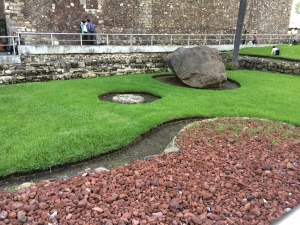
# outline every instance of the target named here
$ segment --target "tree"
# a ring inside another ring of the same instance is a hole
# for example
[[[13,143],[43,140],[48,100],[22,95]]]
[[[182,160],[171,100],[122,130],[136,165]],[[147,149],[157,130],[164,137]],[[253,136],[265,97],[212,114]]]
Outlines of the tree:
[[[298,14],[300,14],[300,2],[297,2],[295,6],[295,12]]]
[[[246,13],[247,4],[247,0],[240,0],[240,4],[239,9],[237,22],[235,39],[234,42],[234,50],[232,59],[232,63],[238,66],[238,56],[239,50],[242,34],[243,27],[245,15]]]

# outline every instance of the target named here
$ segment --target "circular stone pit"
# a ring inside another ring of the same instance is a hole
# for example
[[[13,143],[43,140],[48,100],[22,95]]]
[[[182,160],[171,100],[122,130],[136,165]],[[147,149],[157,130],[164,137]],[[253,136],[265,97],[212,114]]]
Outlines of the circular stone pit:
[[[113,96],[112,101],[115,102],[126,104],[134,104],[143,103],[145,100],[142,96],[133,94],[120,94]]]
[[[124,104],[132,104],[149,103],[159,99],[161,98],[158,96],[153,95],[149,93],[141,92],[137,93],[107,93],[99,96],[99,99],[102,101],[106,101]]]

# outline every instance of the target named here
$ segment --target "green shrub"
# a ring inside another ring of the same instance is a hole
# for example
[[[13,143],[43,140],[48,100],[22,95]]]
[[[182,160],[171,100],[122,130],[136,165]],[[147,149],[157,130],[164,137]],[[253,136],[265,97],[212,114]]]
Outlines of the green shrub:
[[[238,70],[238,65],[235,64],[231,62],[227,63],[225,63],[225,66],[226,70]]]

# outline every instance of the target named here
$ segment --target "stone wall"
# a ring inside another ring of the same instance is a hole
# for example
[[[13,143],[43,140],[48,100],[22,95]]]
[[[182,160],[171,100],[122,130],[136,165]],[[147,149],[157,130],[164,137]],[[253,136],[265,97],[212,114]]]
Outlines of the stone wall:
[[[256,70],[266,72],[271,72],[288,74],[293,75],[300,76],[300,62],[293,62],[277,60],[271,58],[269,59],[265,58],[261,58],[244,56],[240,56],[239,59],[239,64],[241,68],[252,70]]]
[[[21,63],[17,64],[4,64],[0,65],[0,85],[29,82],[39,82],[53,80],[62,80],[78,78],[83,78],[107,76],[115,76],[133,74],[164,72],[168,71],[167,66],[163,61],[163,60],[167,53],[132,53],[128,54],[62,54],[52,55],[21,55]]]
[[[4,1],[0,1],[0,18],[5,18],[4,9]]]
[[[164,62],[164,58],[169,53],[132,53],[128,54],[81,54],[33,55],[22,55],[21,58],[22,62],[18,64],[4,64],[0,65],[0,85],[30,82],[40,82],[54,80],[62,80],[80,78],[85,78],[107,76],[116,76],[132,74],[154,73],[165,72],[169,71],[168,67]],[[251,70],[265,71],[289,74],[293,75],[300,76],[300,63],[296,62],[279,61],[279,60],[242,56],[239,60],[240,67]],[[224,63],[231,62],[231,58],[226,55],[222,58]]]
[[[158,0],[60,0],[53,1],[45,0],[3,0],[5,5],[4,10],[5,16],[7,23],[9,34],[14,30],[20,31],[37,32],[80,32],[79,25],[81,20],[88,18],[96,25],[96,32],[109,33],[203,33],[235,33],[237,16],[238,12],[239,0],[170,0],[166,1]],[[286,33],[288,29],[292,0],[248,0],[248,5],[244,28],[251,33],[255,32],[262,33]]]

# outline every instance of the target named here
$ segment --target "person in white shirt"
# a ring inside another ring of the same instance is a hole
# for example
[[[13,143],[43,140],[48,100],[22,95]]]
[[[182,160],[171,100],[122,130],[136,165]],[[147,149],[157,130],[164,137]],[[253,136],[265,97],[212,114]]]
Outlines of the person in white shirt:
[[[297,41],[297,37],[298,31],[297,26],[295,29],[294,27],[291,31],[290,40],[290,45],[293,44],[294,41]]]
[[[273,46],[271,53],[271,55],[277,56],[280,55],[280,50],[275,46]]]
[[[82,43],[83,45],[87,45],[87,37],[89,36],[85,35],[88,33],[87,25],[87,21],[83,20],[82,22],[81,20],[81,27],[82,39]]]

